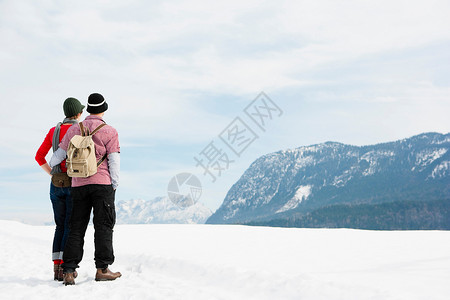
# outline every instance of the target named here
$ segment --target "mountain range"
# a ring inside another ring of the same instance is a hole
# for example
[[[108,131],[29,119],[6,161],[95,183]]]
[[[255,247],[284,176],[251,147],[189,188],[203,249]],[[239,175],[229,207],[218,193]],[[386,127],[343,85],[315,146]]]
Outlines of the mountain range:
[[[176,205],[167,197],[159,197],[149,200],[135,199],[124,201],[120,201],[116,203],[116,212],[117,224],[203,224],[212,213],[211,210],[199,202],[187,208],[183,208]]]
[[[366,146],[355,146],[334,142],[330,142],[280,151],[262,156],[255,160],[228,192],[221,206],[206,222],[212,224],[243,224],[306,227],[340,227],[382,229],[450,229],[450,134],[426,133],[398,141]]]

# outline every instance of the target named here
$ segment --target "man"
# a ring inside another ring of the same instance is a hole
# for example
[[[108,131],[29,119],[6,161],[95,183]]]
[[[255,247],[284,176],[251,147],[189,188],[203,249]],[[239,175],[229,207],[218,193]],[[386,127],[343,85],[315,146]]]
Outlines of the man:
[[[55,151],[64,136],[68,130],[74,123],[78,123],[81,117],[82,112],[85,107],[75,98],[67,98],[63,104],[63,109],[65,116],[64,120],[56,126],[51,128],[45,138],[38,150],[35,157],[36,160],[45,172],[52,176],[50,187],[50,195],[56,227],[53,240],[52,255],[54,275],[54,280],[63,281],[63,271],[61,266],[63,257],[63,253],[69,232],[69,222],[72,208],[71,183],[70,179],[67,174],[64,160],[60,165],[50,168],[45,158],[51,148]]]
[[[96,158],[99,162],[106,154],[108,163],[103,162],[98,167],[97,173],[86,178],[72,177],[72,189],[73,207],[70,222],[70,231],[63,257],[64,285],[75,285],[74,274],[83,255],[84,236],[90,219],[91,208],[93,210],[93,220],[95,232],[95,252],[94,257],[97,270],[95,280],[100,281],[114,280],[121,276],[120,272],[112,273],[107,266],[114,262],[113,243],[113,229],[115,222],[115,191],[119,183],[120,149],[117,131],[113,127],[106,125],[93,135],[92,139],[95,145]],[[108,109],[108,105],[102,95],[95,93],[88,96],[87,112],[91,114],[82,122],[83,128],[93,132],[99,125],[104,124],[103,118],[104,112]],[[50,161],[50,166],[58,164],[65,158],[70,140],[76,135],[81,135],[81,127],[77,124],[70,128],[59,145],[59,149],[54,153]]]

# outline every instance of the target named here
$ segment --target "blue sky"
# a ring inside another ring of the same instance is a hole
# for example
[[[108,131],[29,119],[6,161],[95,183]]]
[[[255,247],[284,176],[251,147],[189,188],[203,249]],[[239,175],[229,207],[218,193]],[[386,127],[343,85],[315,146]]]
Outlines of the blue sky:
[[[61,3],[57,1],[19,1],[5,0],[0,2],[0,84],[2,115],[0,122],[3,136],[0,142],[0,218],[47,218],[51,211],[48,195],[49,178],[34,161],[34,155],[49,128],[62,119],[62,102],[71,95],[84,103],[91,92],[102,93],[110,105],[104,120],[118,129],[122,148],[122,177],[116,200],[139,198],[148,199],[166,195],[168,181],[179,172],[192,172],[200,178],[204,187],[201,201],[213,210],[218,208],[230,187],[253,161],[263,154],[283,149],[330,141],[361,145],[395,140],[430,131],[445,133],[450,131],[448,116],[450,109],[450,22],[448,16],[450,5],[448,1],[207,1],[83,1]],[[282,116],[274,119],[256,141],[212,184],[193,160],[236,116],[243,116],[243,110],[263,90],[284,112]]]

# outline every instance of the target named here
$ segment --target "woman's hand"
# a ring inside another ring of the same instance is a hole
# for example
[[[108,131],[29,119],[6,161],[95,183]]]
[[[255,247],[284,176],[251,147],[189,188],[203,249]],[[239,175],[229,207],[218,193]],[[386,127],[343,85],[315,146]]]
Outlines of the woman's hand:
[[[51,176],[51,170],[52,170],[48,164],[49,163],[44,163],[46,164],[41,165],[42,169],[49,175]]]

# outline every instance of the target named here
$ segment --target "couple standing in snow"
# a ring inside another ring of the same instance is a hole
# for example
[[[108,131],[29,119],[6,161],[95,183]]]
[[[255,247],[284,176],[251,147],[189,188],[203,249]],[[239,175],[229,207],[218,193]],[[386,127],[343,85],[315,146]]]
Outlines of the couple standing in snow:
[[[63,281],[65,285],[73,285],[77,276],[76,270],[82,259],[85,233],[90,219],[90,215],[92,208],[94,216],[93,220],[95,232],[95,263],[97,270],[94,280],[101,281],[114,280],[121,276],[120,272],[111,272],[108,267],[114,262],[113,241],[113,229],[115,222],[115,192],[119,182],[120,156],[120,149],[117,131],[111,126],[105,125],[98,130],[92,137],[95,147],[95,155],[98,161],[106,156],[106,162],[99,165],[95,174],[85,178],[81,177],[70,178],[67,174],[65,161],[70,141],[75,135],[81,135],[81,128],[86,129],[91,133],[101,125],[105,124],[103,117],[108,105],[102,95],[95,93],[88,96],[87,111],[90,115],[79,123],[84,107],[76,98],[69,98],[64,101],[63,108],[66,117],[63,122],[50,129],[44,141],[36,153],[36,160],[39,164],[52,178],[50,189],[50,197],[52,204],[56,226],[53,242],[53,248],[52,259],[54,263],[54,280]],[[45,158],[51,147],[54,152],[48,164]]]

